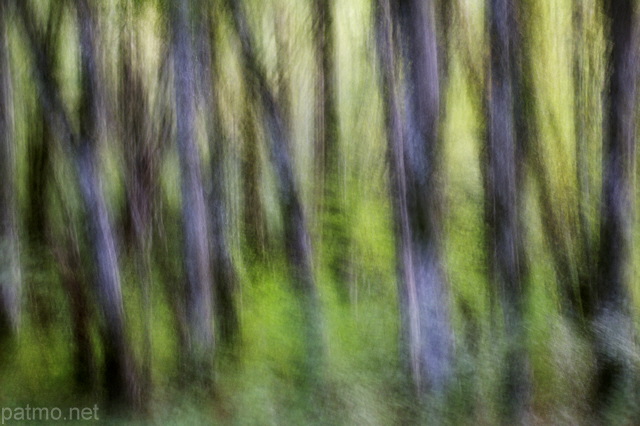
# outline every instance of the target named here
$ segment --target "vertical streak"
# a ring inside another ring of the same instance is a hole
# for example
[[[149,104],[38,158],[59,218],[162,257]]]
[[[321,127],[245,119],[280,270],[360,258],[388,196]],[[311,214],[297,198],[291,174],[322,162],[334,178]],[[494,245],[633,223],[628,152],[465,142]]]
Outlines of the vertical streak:
[[[196,140],[195,115],[195,68],[189,21],[191,1],[174,0],[171,4],[172,42],[173,49],[176,120],[176,135],[180,167],[182,202],[182,223],[184,235],[184,259],[187,275],[187,311],[190,333],[189,340],[191,361],[206,368],[212,361],[214,338],[212,326],[213,315],[212,308],[212,279],[210,271],[209,258],[208,229],[206,217],[206,211],[200,166],[200,156]]]
[[[508,421],[523,421],[529,402],[528,372],[523,321],[526,267],[520,213],[521,204],[524,200],[519,199],[523,181],[523,170],[521,163],[526,149],[527,125],[524,115],[525,101],[522,93],[520,32],[517,16],[518,0],[491,0],[489,9],[490,59],[488,97],[486,187],[487,218],[490,253],[490,268],[495,290],[498,294],[503,314],[507,346],[505,356],[506,362],[502,392],[503,407]]]
[[[8,12],[7,2],[0,2],[0,183],[0,338],[13,334],[17,330],[20,311],[21,287],[18,247],[17,225],[15,211],[16,196],[15,191],[14,124],[12,91],[8,36],[7,32]]]
[[[625,354],[625,345],[632,345],[632,322],[630,318],[629,281],[631,269],[634,208],[635,203],[632,182],[634,178],[636,148],[635,133],[635,109],[638,69],[638,29],[636,13],[633,0],[604,0],[604,11],[611,47],[607,60],[611,70],[604,103],[604,114],[600,238],[598,265],[598,274],[593,305],[594,347],[596,358],[595,398],[598,411],[602,415],[611,406],[615,392],[623,388],[630,362]]]

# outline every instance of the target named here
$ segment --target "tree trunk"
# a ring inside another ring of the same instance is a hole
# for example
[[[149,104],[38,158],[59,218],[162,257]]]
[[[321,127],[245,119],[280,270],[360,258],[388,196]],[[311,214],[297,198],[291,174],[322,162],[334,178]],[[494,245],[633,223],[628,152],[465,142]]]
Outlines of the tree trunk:
[[[15,210],[16,206],[16,189],[14,147],[14,126],[12,88],[7,27],[9,11],[7,2],[0,2],[0,183],[0,238],[0,343],[7,338],[15,334],[17,330],[20,312],[21,286],[18,248],[17,222]]]
[[[92,7],[87,0],[78,0],[77,4],[82,76],[82,97],[80,111],[80,132],[78,148],[75,157],[81,192],[87,218],[89,240],[92,248],[96,271],[96,280],[99,302],[102,309],[104,325],[103,333],[105,356],[105,381],[108,400],[113,404],[130,407],[138,404],[138,385],[133,358],[126,336],[123,302],[117,252],[111,220],[109,216],[100,178],[98,152],[98,145],[103,102],[95,51],[97,23],[94,18]]]
[[[153,138],[149,114],[149,107],[138,56],[139,46],[137,31],[134,27],[132,5],[128,4],[124,6],[122,20],[123,29],[120,35],[120,84],[118,96],[120,116],[120,140],[125,155],[126,209],[125,213],[129,227],[125,227],[125,241],[131,245],[141,297],[140,311],[142,328],[141,354],[141,401],[147,400],[151,394],[152,343],[151,339],[152,307],[151,299],[152,267],[152,248],[158,195],[157,190],[159,175],[160,152],[157,138]]]
[[[201,0],[201,6],[205,11],[198,23],[200,36],[197,40],[199,80],[202,86],[202,106],[206,117],[207,135],[209,147],[209,164],[211,179],[208,200],[210,224],[211,224],[210,239],[213,273],[216,286],[214,292],[214,302],[217,328],[221,343],[230,350],[239,338],[240,330],[239,317],[236,306],[235,295],[237,288],[237,277],[225,231],[227,216],[225,189],[224,159],[226,142],[223,131],[220,112],[221,105],[219,101],[215,76],[217,52],[213,12],[206,11],[207,3]]]
[[[54,244],[52,248],[53,254],[59,268],[60,279],[68,297],[72,332],[74,344],[74,378],[76,389],[83,394],[89,394],[94,391],[98,382],[96,374],[96,362],[93,348],[91,332],[91,324],[92,312],[89,304],[86,286],[86,276],[81,273],[82,265],[80,250],[80,246],[76,232],[75,226],[71,225],[61,235],[62,244]],[[70,221],[72,216],[65,208],[65,217]]]
[[[348,300],[350,293],[348,273],[348,253],[349,243],[347,218],[341,196],[340,184],[341,178],[340,171],[339,120],[337,107],[336,74],[334,63],[335,53],[333,14],[333,0],[313,0],[315,17],[314,28],[314,45],[317,69],[315,123],[315,143],[317,194],[320,207],[321,240],[325,249],[323,250],[338,294],[343,301]]]
[[[195,114],[195,65],[189,17],[191,13],[191,1],[173,0],[171,4],[172,43],[173,51],[176,120],[176,134],[181,176],[182,212],[184,247],[184,259],[187,276],[187,308],[189,335],[187,368],[194,370],[187,372],[195,377],[203,377],[207,383],[212,376],[213,351],[214,347],[212,292],[212,278],[210,267],[207,215],[201,172],[201,160],[196,139]]]
[[[27,178],[28,208],[26,214],[26,225],[28,240],[32,250],[36,248],[36,254],[46,243],[48,201],[47,197],[51,170],[51,146],[53,142],[52,133],[44,116],[45,112],[41,106],[37,105],[30,120],[33,124],[28,130],[28,173]],[[45,37],[43,42],[48,52],[54,52],[58,47],[61,19],[63,15],[61,7],[50,7]]]
[[[501,304],[505,324],[506,344],[504,382],[502,393],[506,421],[523,421],[529,404],[528,371],[523,320],[525,297],[526,262],[520,212],[523,177],[522,160],[526,133],[523,109],[519,36],[517,22],[517,0],[491,0],[489,13],[490,61],[488,96],[487,139],[485,165],[485,209],[488,226],[489,266],[492,276],[494,289]]]
[[[387,133],[391,163],[391,184],[395,215],[398,258],[400,307],[402,318],[403,350],[417,394],[422,397],[428,394],[442,395],[446,390],[452,374],[453,333],[450,321],[448,287],[441,264],[439,197],[437,180],[438,134],[440,99],[438,60],[433,2],[405,1],[392,8],[386,0],[379,2],[379,45],[387,114]],[[399,51],[405,73],[405,87],[396,86],[397,74],[395,60],[395,35],[401,47]],[[405,101],[405,116],[401,116],[400,96]],[[398,28],[398,33],[394,35],[392,24]]]
[[[244,244],[248,250],[252,261],[264,260],[270,243],[268,237],[265,208],[260,193],[261,167],[260,144],[256,129],[257,125],[253,106],[248,95],[243,103],[243,110],[241,114],[242,149],[241,168],[241,173],[243,200],[243,224]]]
[[[284,225],[285,253],[289,263],[293,277],[293,287],[301,303],[304,324],[303,325],[307,353],[305,362],[313,381],[318,379],[317,375],[323,355],[322,330],[320,305],[313,273],[311,245],[304,213],[295,179],[293,166],[289,150],[291,145],[281,108],[268,84],[265,71],[258,61],[248,25],[241,2],[227,0],[226,3],[232,13],[233,23],[241,44],[241,59],[252,95],[260,103],[265,132],[269,143],[271,163],[275,170],[278,197]]]
[[[95,269],[95,285],[103,318],[102,328],[105,364],[105,384],[108,403],[114,408],[131,408],[137,404],[137,380],[131,352],[126,337],[120,279],[116,248],[111,222],[102,190],[98,168],[97,145],[99,138],[99,123],[101,108],[100,83],[95,53],[95,33],[96,24],[88,0],[76,0],[81,55],[82,95],[80,110],[80,134],[73,131],[70,118],[62,101],[54,78],[51,55],[39,36],[32,11],[26,1],[17,3],[34,60],[35,82],[40,95],[40,101],[49,125],[74,163],[87,222],[89,243],[91,247]]]
[[[630,264],[632,260],[632,245],[635,197],[634,190],[636,148],[635,143],[635,119],[638,33],[633,0],[605,0],[604,14],[611,45],[608,57],[608,64],[611,71],[605,96],[604,111],[602,189],[598,273],[593,304],[593,333],[596,362],[595,395],[597,408],[601,415],[611,406],[613,399],[623,388],[632,362],[626,354],[630,352],[633,344],[629,294]]]

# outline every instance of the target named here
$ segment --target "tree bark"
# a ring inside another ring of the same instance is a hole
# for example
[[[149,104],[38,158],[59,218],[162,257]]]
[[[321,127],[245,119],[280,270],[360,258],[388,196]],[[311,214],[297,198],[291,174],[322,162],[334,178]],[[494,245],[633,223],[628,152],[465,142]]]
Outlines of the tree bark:
[[[141,351],[141,400],[144,405],[152,390],[152,342],[151,337],[152,325],[152,251],[156,212],[158,201],[158,187],[160,159],[159,139],[153,137],[150,119],[150,109],[139,61],[139,44],[137,32],[133,20],[133,5],[127,4],[123,6],[122,21],[123,28],[120,34],[120,85],[118,95],[120,140],[125,157],[126,207],[126,223],[130,224],[125,229],[125,241],[130,244],[135,262],[137,279],[141,296],[140,311],[142,328]]]
[[[391,186],[395,215],[399,281],[400,310],[402,319],[403,351],[417,394],[423,396],[430,394],[443,395],[452,376],[453,331],[450,323],[448,286],[441,263],[438,176],[438,133],[440,102],[438,59],[433,2],[402,1],[394,8],[385,0],[379,2],[379,47],[387,115],[386,123],[391,163]],[[405,74],[403,87],[397,85],[398,76],[395,61],[396,43],[400,43],[399,54]],[[401,112],[401,101],[405,106],[404,117]]]
[[[96,271],[96,281],[99,301],[102,309],[104,325],[103,333],[105,356],[105,381],[108,400],[115,405],[130,407],[138,404],[138,383],[132,354],[126,335],[119,266],[114,234],[103,191],[99,169],[98,148],[103,97],[95,51],[97,22],[94,17],[92,7],[87,0],[76,0],[81,58],[82,80],[82,97],[80,109],[80,133],[75,158],[81,193],[87,217],[89,238],[92,248]]]
[[[253,96],[260,103],[263,124],[269,145],[271,163],[275,170],[278,197],[284,223],[284,238],[285,253],[291,269],[294,289],[300,301],[302,309],[307,353],[305,362],[314,382],[318,379],[317,373],[323,356],[323,341],[320,307],[312,266],[311,244],[304,212],[299,195],[289,150],[291,145],[281,108],[268,84],[265,72],[258,60],[242,4],[238,1],[227,0],[226,3],[232,14],[234,27],[241,43],[241,62],[244,67],[249,88]]]
[[[16,189],[14,148],[14,126],[12,88],[7,27],[9,20],[9,10],[7,2],[0,2],[0,183],[0,238],[0,342],[15,334],[18,327],[20,312],[21,286],[16,212]]]
[[[215,286],[214,301],[217,329],[221,344],[231,350],[240,337],[240,325],[235,298],[238,282],[225,229],[227,220],[227,207],[225,197],[226,179],[224,169],[225,146],[227,142],[224,135],[215,75],[217,56],[217,51],[214,22],[214,12],[208,11],[199,19],[198,58],[199,79],[202,89],[202,105],[206,118],[207,136],[209,148],[209,164],[211,179],[208,200],[208,208],[211,227],[210,234],[211,255]],[[207,2],[201,1],[202,9],[206,10]]]
[[[315,144],[317,192],[320,208],[321,240],[325,248],[324,252],[338,294],[343,301],[349,300],[350,293],[348,271],[348,256],[349,240],[345,207],[341,197],[340,182],[341,178],[340,171],[341,154],[339,140],[339,119],[337,107],[337,81],[335,63],[335,44],[333,6],[333,0],[313,0],[315,18],[314,25],[314,45],[317,71],[315,121]]]
[[[101,185],[97,153],[100,126],[101,108],[100,81],[98,77],[98,67],[95,54],[96,42],[96,26],[91,7],[87,0],[76,0],[76,7],[81,56],[82,94],[80,109],[80,130],[78,134],[72,127],[70,118],[62,101],[54,78],[51,55],[38,35],[32,10],[26,2],[16,1],[34,60],[35,82],[40,95],[40,101],[49,125],[65,151],[73,161],[86,217],[88,238],[92,251],[95,270],[95,285],[102,316],[102,329],[105,365],[104,366],[106,395],[109,405],[114,409],[135,407],[138,402],[138,384],[132,355],[126,337],[119,268],[117,258],[116,246],[111,223]]]
[[[526,137],[521,71],[521,51],[517,12],[518,1],[514,0],[491,0],[489,14],[490,56],[487,102],[487,139],[485,151],[485,211],[488,228],[489,264],[495,292],[503,313],[506,340],[505,367],[501,397],[506,421],[524,421],[529,403],[528,371],[523,320],[525,305],[525,286],[527,269],[520,213],[522,203],[523,163]]]
[[[26,228],[30,249],[35,251],[36,257],[47,242],[48,222],[48,212],[49,192],[52,169],[52,154],[53,134],[47,122],[44,109],[39,105],[35,105],[32,115],[29,119],[32,124],[29,128],[27,133],[28,153],[27,191],[28,197],[26,217]],[[60,26],[63,15],[63,7],[50,7],[46,30],[43,41],[46,51],[55,52],[59,47]]]
[[[189,373],[201,377],[212,377],[212,367],[214,346],[212,292],[213,283],[210,268],[210,250],[208,236],[207,212],[201,174],[201,159],[196,139],[195,114],[195,68],[194,51],[189,17],[192,1],[172,0],[171,6],[172,43],[173,51],[176,123],[176,133],[181,179],[183,235],[184,241],[184,259],[187,276],[187,319],[189,331],[188,363]]]
[[[85,274],[81,274],[82,266],[80,251],[80,245],[75,227],[72,223],[67,229],[63,230],[61,237],[62,244],[54,244],[52,250],[59,269],[60,279],[68,297],[72,332],[74,344],[73,362],[75,387],[80,393],[89,394],[94,391],[98,380],[96,372],[96,361],[92,342],[91,329],[92,310],[90,308],[87,291]],[[65,207],[65,218],[71,222],[71,215]]]
[[[626,354],[633,345],[629,294],[630,266],[632,259],[632,245],[635,198],[633,186],[636,154],[635,125],[636,81],[638,73],[638,31],[633,0],[604,0],[604,14],[611,46],[607,60],[611,72],[605,94],[603,142],[602,189],[600,212],[600,241],[598,259],[598,273],[593,304],[593,333],[596,364],[595,390],[596,406],[600,414],[604,415],[618,392],[622,390],[632,362]]]
[[[256,127],[258,125],[253,106],[247,95],[243,105],[243,110],[241,114],[241,130],[242,144],[241,173],[243,200],[243,228],[244,244],[248,250],[251,262],[265,260],[268,249],[271,245],[267,228],[265,207],[260,192],[260,186],[262,163],[260,153],[260,142]]]

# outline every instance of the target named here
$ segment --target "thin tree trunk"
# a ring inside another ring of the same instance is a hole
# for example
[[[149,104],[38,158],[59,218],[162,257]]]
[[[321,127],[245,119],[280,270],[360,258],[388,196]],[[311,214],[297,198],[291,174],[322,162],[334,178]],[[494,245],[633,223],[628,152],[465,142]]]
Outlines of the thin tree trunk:
[[[43,116],[41,108],[37,107],[31,118],[32,125],[29,130],[29,142],[28,160],[29,168],[27,177],[28,197],[28,209],[26,213],[26,229],[31,249],[39,250],[45,245],[47,229],[47,195],[50,177],[51,164],[50,159],[51,155],[50,144],[52,143],[51,134]]]
[[[562,137],[560,130],[560,116],[549,110],[546,115],[538,112],[536,90],[534,86],[534,59],[533,52],[526,43],[522,43],[521,52],[522,81],[520,94],[521,102],[524,106],[523,115],[529,123],[522,145],[526,146],[526,156],[532,175],[537,185],[538,200],[544,236],[551,255],[557,282],[561,314],[579,329],[583,328],[589,315],[589,297],[595,272],[592,260],[592,237],[588,231],[586,203],[588,196],[588,165],[586,154],[587,137],[583,88],[584,78],[582,47],[580,43],[575,44],[576,57],[574,63],[576,123],[576,172],[575,181],[578,194],[576,209],[578,213],[574,216],[570,213],[572,209],[565,208],[553,199],[553,177],[550,167],[550,162],[545,155],[545,143],[539,133],[545,118],[552,130],[550,143],[559,143]],[[581,33],[581,11],[575,13],[578,28],[575,33]],[[571,200],[568,196],[564,203]],[[576,5],[576,9],[583,7]]]
[[[332,0],[313,0],[314,14],[314,27],[313,38],[315,53],[315,60],[317,71],[316,81],[315,130],[315,146],[317,183],[320,190],[319,195],[321,207],[327,192],[327,183],[331,173],[337,171],[338,121],[335,94],[335,75],[333,66],[334,48],[333,25]]]
[[[385,112],[385,128],[388,147],[387,152],[390,159],[390,190],[394,215],[399,303],[401,318],[401,338],[400,342],[402,357],[416,387],[420,381],[417,351],[411,341],[411,335],[418,335],[416,314],[418,309],[410,304],[413,299],[408,297],[413,290],[413,279],[411,267],[411,252],[408,242],[410,233],[406,199],[407,195],[404,152],[403,127],[400,101],[399,72],[396,62],[397,50],[397,35],[394,24],[396,18],[390,4],[390,0],[377,0],[376,11],[377,45],[381,71],[381,82]]]
[[[315,148],[317,181],[322,244],[326,247],[324,252],[336,289],[342,300],[348,300],[350,292],[348,273],[348,254],[349,242],[345,209],[341,198],[340,183],[340,166],[341,156],[339,142],[339,120],[337,106],[337,80],[334,62],[335,54],[335,41],[333,20],[333,0],[313,0],[315,17],[314,28],[314,40],[317,71],[315,121]]]
[[[173,0],[171,4],[171,15],[176,117],[176,134],[181,176],[182,210],[185,267],[187,276],[187,308],[189,335],[187,368],[194,369],[188,372],[207,381],[212,377],[212,366],[214,345],[212,291],[213,284],[210,266],[207,214],[200,167],[201,159],[196,140],[195,115],[195,65],[189,17],[191,13],[191,1]]]
[[[125,154],[126,204],[130,235],[138,280],[142,302],[140,308],[142,331],[141,390],[141,400],[147,400],[152,390],[152,353],[151,328],[152,318],[151,289],[153,232],[155,212],[158,194],[156,189],[159,176],[159,153],[158,140],[152,136],[148,102],[141,74],[138,56],[139,46],[137,32],[134,27],[132,5],[126,4],[123,11],[123,30],[120,36],[120,85],[118,94],[120,117],[120,137]]]
[[[112,403],[126,407],[130,407],[138,404],[138,385],[133,358],[126,336],[119,266],[114,235],[102,187],[99,169],[98,146],[103,100],[100,85],[98,65],[95,52],[97,23],[93,15],[92,7],[87,0],[78,0],[76,4],[79,30],[82,76],[82,97],[80,111],[80,132],[78,149],[75,158],[81,191],[88,222],[88,233],[94,257],[98,295],[104,317],[105,381],[108,400]]]
[[[579,217],[580,263],[578,267],[579,281],[577,288],[581,309],[585,314],[585,319],[590,317],[591,302],[594,278],[596,274],[595,269],[597,255],[596,234],[589,215],[589,206],[595,193],[593,182],[589,175],[590,168],[589,153],[592,143],[593,133],[586,119],[590,112],[587,92],[586,88],[593,71],[589,72],[587,68],[592,61],[588,56],[588,52],[590,39],[586,37],[586,2],[578,1],[574,3],[574,13],[575,55],[573,71],[574,83],[574,90],[576,149],[576,178],[579,195]]]
[[[293,166],[289,150],[291,146],[281,108],[268,84],[264,70],[258,61],[248,25],[241,2],[227,0],[226,3],[231,11],[236,32],[240,40],[242,60],[251,93],[260,102],[265,132],[267,136],[272,166],[275,170],[277,189],[284,225],[285,252],[293,275],[293,286],[302,306],[307,355],[305,361],[310,374],[316,380],[323,354],[322,331],[320,305],[313,273],[311,245],[304,213],[295,179]]]
[[[101,105],[100,89],[95,51],[95,32],[96,24],[88,0],[76,0],[76,6],[79,30],[82,76],[82,96],[80,112],[80,134],[74,131],[68,114],[62,102],[53,76],[52,59],[38,35],[38,31],[34,26],[35,18],[27,2],[16,1],[34,59],[35,82],[40,94],[40,100],[50,127],[55,133],[65,151],[73,160],[87,221],[89,242],[91,247],[95,269],[95,284],[102,315],[106,396],[110,406],[130,408],[137,405],[137,380],[131,352],[126,338],[119,269],[115,241],[101,185],[97,154]]]
[[[44,116],[44,109],[37,104],[31,120],[34,125],[29,127],[28,139],[29,139],[27,184],[28,190],[28,208],[26,214],[26,224],[28,239],[32,249],[39,249],[46,244],[47,218],[47,202],[48,184],[50,179],[52,134]],[[58,47],[60,22],[63,15],[61,7],[50,7],[44,43],[48,52],[54,52]]]
[[[243,109],[241,115],[242,150],[241,165],[243,204],[243,224],[244,244],[248,250],[252,261],[264,260],[269,246],[270,246],[267,229],[265,207],[260,194],[261,166],[260,146],[259,139],[256,129],[257,125],[253,106],[248,95],[243,103]]]
[[[201,1],[202,8],[205,12],[199,23],[198,54],[199,77],[202,87],[202,106],[206,115],[207,135],[209,146],[209,165],[211,176],[211,186],[208,198],[209,214],[211,227],[210,240],[213,272],[215,285],[214,300],[217,329],[222,344],[229,350],[238,341],[240,332],[239,316],[236,307],[235,294],[237,290],[237,278],[226,233],[227,208],[224,191],[226,182],[224,170],[224,161],[226,140],[224,136],[219,108],[221,107],[218,96],[215,75],[217,52],[213,12],[206,10],[207,2]]]
[[[86,277],[81,273],[82,265],[79,242],[74,225],[70,225],[68,229],[63,232],[62,244],[53,244],[53,255],[59,267],[60,277],[68,298],[71,317],[71,323],[74,346],[74,377],[76,389],[80,392],[86,394],[93,392],[98,381],[96,374],[96,363],[91,336],[90,328],[92,313],[90,309],[85,283]],[[70,220],[71,216],[65,208],[65,217]]]
[[[598,269],[593,310],[593,333],[596,362],[595,392],[596,406],[602,416],[610,407],[617,393],[624,388],[624,383],[629,370],[631,361],[626,354],[633,343],[632,339],[629,292],[630,266],[632,259],[632,245],[635,197],[633,185],[636,157],[635,122],[636,84],[638,72],[638,37],[635,8],[633,0],[604,0],[604,12],[609,37],[612,42],[608,57],[608,64],[611,70],[604,105],[603,157],[600,238]]]
[[[16,205],[14,143],[13,100],[9,52],[9,43],[7,29],[9,10],[7,2],[3,0],[0,4],[0,183],[0,332],[0,342],[17,332],[20,312],[21,285],[18,246],[17,224],[15,211]]]
[[[485,168],[486,217],[488,225],[489,265],[496,293],[501,304],[504,319],[507,347],[505,357],[504,385],[501,393],[506,421],[524,421],[529,402],[529,390],[524,323],[526,262],[520,212],[523,177],[522,161],[526,132],[524,120],[521,87],[520,51],[516,0],[491,0],[489,15],[489,30],[491,47],[488,96],[487,139]]]

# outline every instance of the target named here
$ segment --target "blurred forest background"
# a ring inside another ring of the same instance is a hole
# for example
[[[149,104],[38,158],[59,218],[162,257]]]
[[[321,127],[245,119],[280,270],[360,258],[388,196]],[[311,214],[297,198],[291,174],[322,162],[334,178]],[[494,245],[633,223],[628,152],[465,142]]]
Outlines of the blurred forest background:
[[[634,0],[0,0],[0,406],[101,406],[100,415],[115,421],[179,424],[640,424],[639,279],[636,147],[636,92],[639,28]]]

